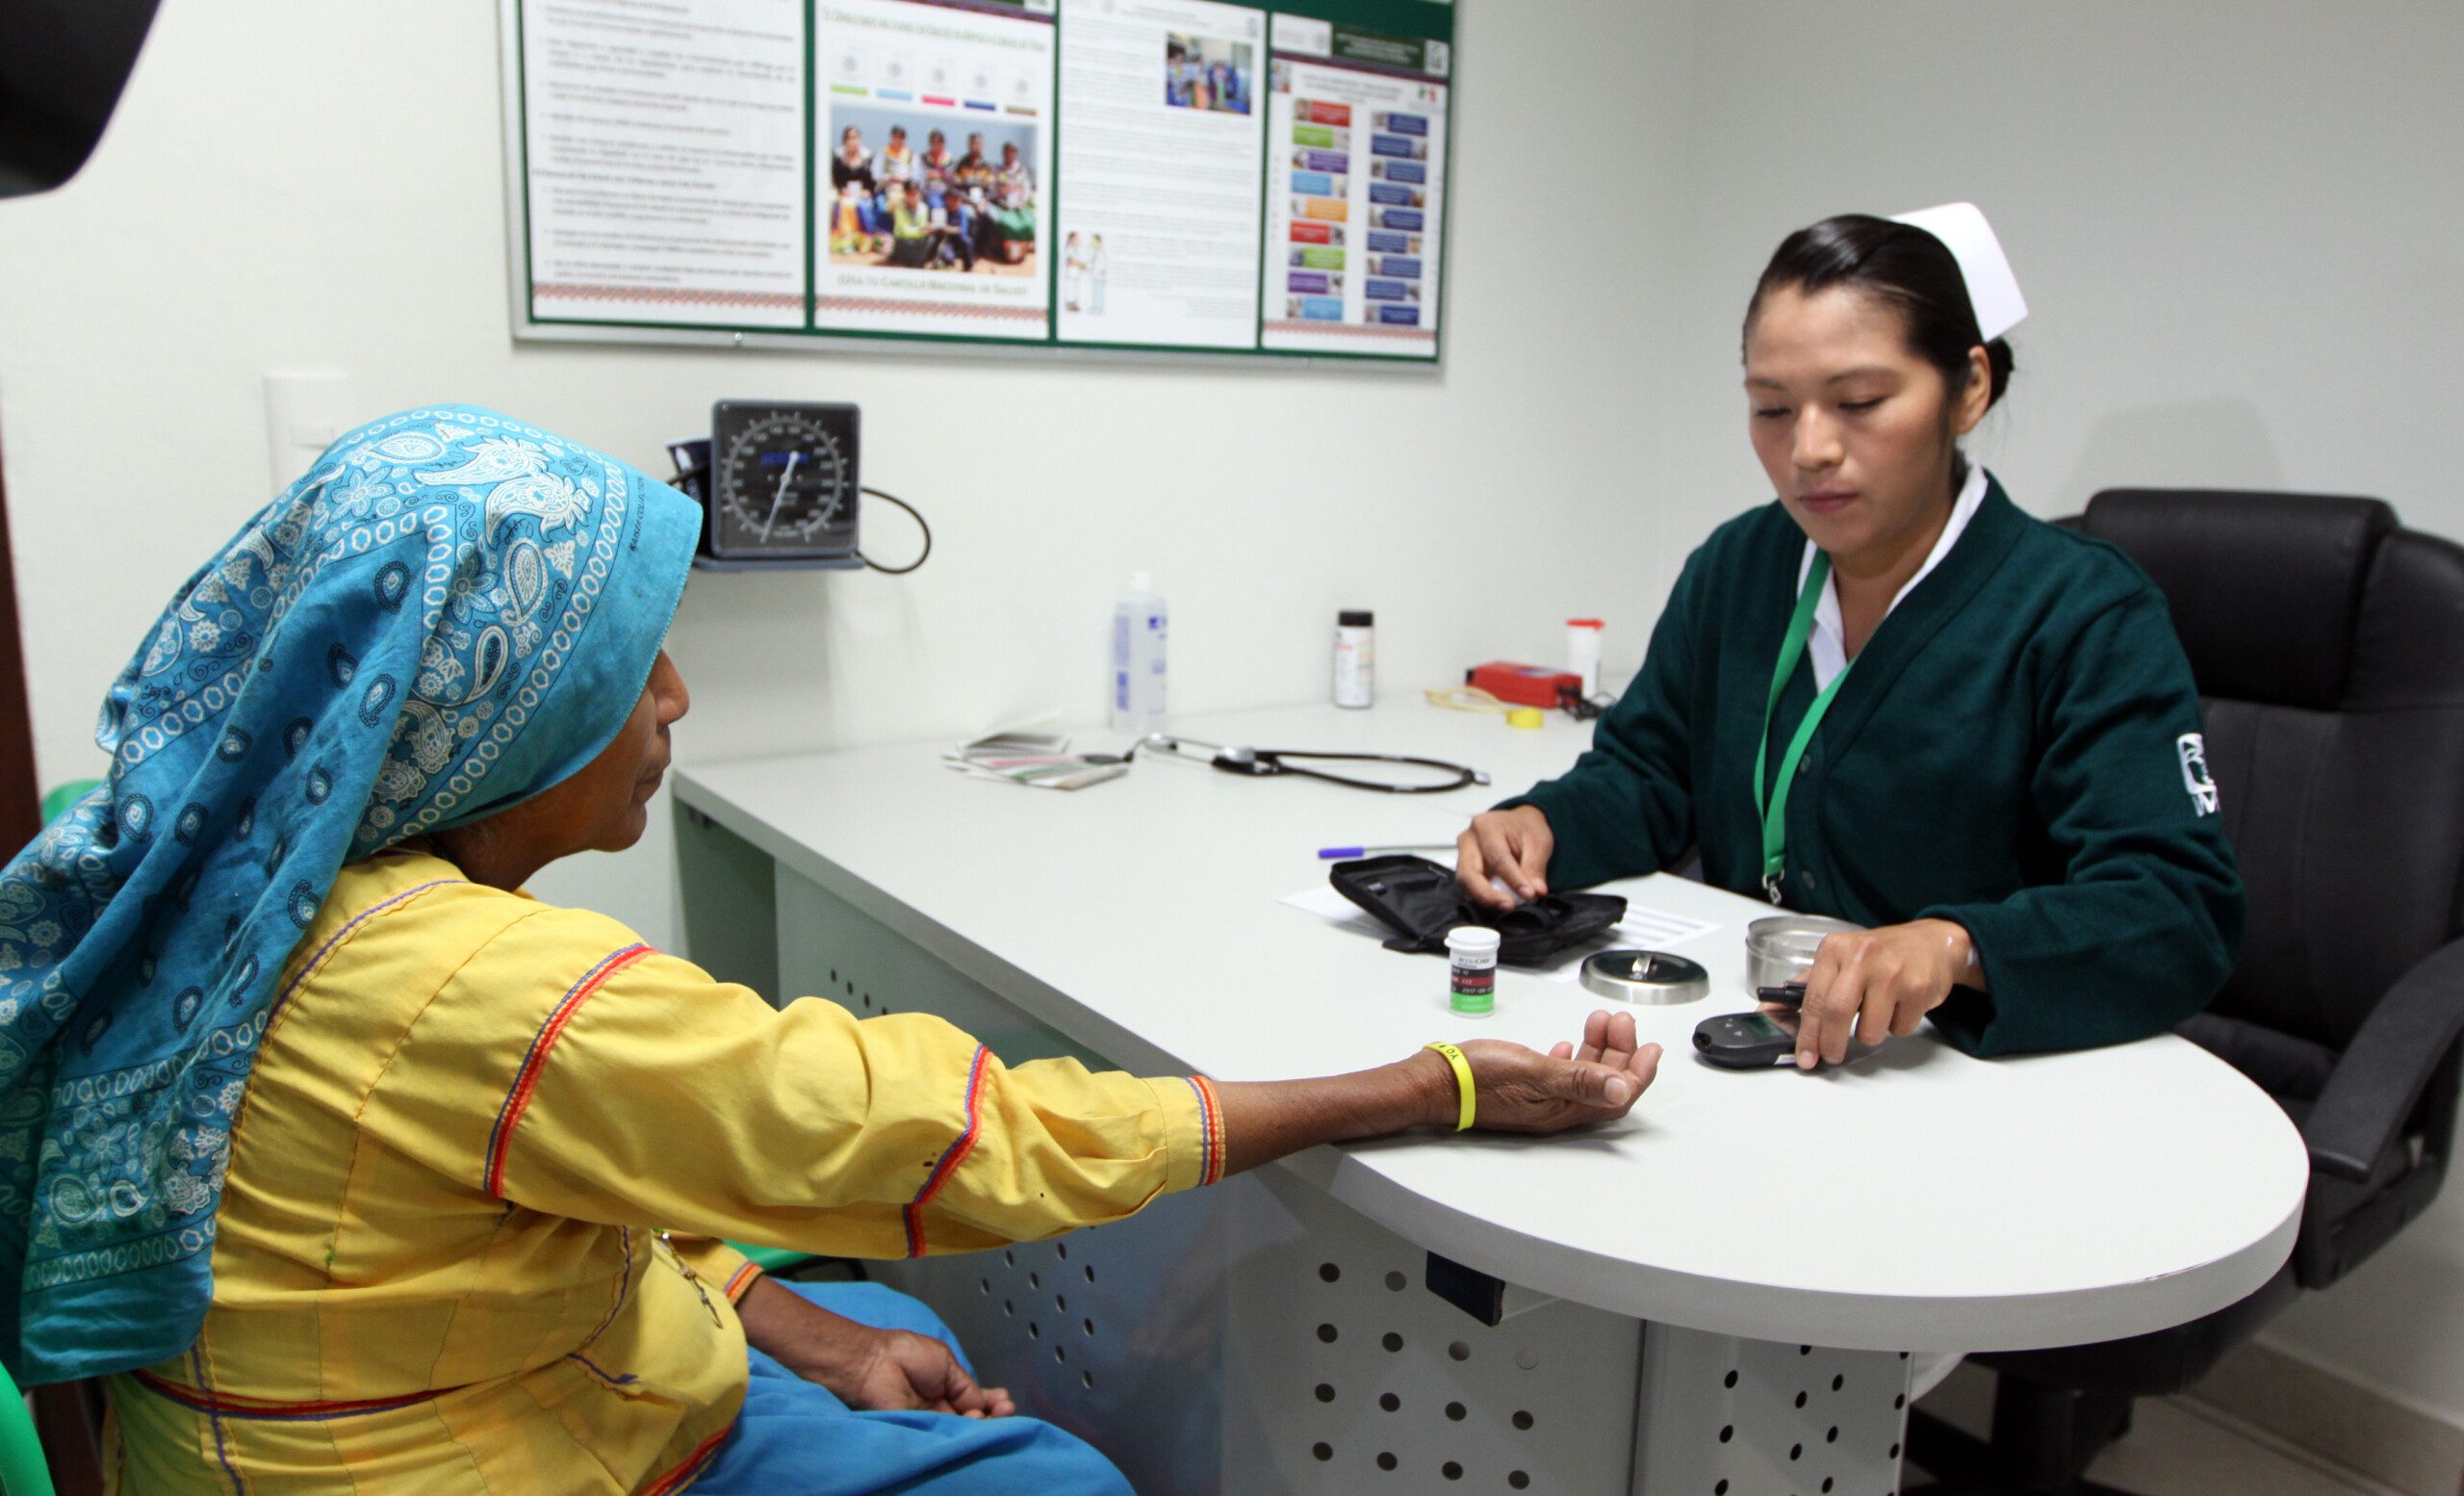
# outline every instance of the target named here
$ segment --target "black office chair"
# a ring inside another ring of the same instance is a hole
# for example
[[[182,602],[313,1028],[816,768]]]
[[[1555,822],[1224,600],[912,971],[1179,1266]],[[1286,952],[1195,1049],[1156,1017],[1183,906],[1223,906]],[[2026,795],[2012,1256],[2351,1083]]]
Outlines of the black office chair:
[[[2370,499],[2189,490],[2107,490],[2067,525],[2120,547],[2163,588],[2206,706],[2206,756],[2249,896],[2248,933],[2239,966],[2209,1008],[2179,1030],[2268,1090],[2302,1131],[2313,1174],[2292,1259],[2244,1302],[2171,1329],[2097,1345],[1974,1356],[1998,1374],[1990,1439],[1981,1442],[1922,1410],[1912,1416],[1910,1457],[1952,1492],[2111,1493],[2080,1474],[2127,1426],[2133,1398],[2182,1392],[2300,1294],[2335,1283],[2426,1208],[2440,1188],[2452,1146],[2464,1047],[2464,547],[2400,527],[2389,504]]]

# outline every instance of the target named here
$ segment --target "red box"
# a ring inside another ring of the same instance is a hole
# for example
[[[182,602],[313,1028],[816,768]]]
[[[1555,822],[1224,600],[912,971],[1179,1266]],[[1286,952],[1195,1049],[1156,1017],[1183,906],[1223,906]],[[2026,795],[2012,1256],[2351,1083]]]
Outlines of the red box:
[[[1309,117],[1312,122],[1338,127],[1348,127],[1351,121],[1351,111],[1349,106],[1318,102],[1312,102],[1309,106]]]
[[[1553,709],[1567,696],[1579,698],[1583,682],[1578,674],[1503,661],[1492,661],[1473,667],[1466,674],[1466,684],[1486,691],[1507,704]]]
[[[1296,243],[1320,245],[1330,245],[1332,241],[1331,224],[1320,221],[1295,220],[1291,226],[1291,240]]]

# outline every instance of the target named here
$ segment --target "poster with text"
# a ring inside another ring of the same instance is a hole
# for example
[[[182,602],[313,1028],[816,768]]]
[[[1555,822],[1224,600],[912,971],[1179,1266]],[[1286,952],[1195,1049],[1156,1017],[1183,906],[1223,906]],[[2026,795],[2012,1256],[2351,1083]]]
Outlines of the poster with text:
[[[526,304],[532,321],[716,325],[794,330],[805,327],[806,43],[803,0],[708,0],[654,8],[613,0],[521,0],[520,93],[526,212]]]
[[[1435,362],[1439,356],[1454,10],[1450,0],[1281,0],[1282,10],[1222,0],[500,0],[514,336],[540,340],[791,346],[836,337],[843,348],[894,339],[1203,354],[1293,355]]]
[[[851,330],[1041,341],[1048,333],[1055,0],[815,0],[814,328],[823,332]]]
[[[1363,353],[1434,359],[1438,352],[1438,303],[1450,47],[1444,41],[1385,36],[1326,21],[1278,13],[1273,17],[1267,110],[1266,254],[1262,273],[1262,347],[1270,351]]]
[[[1056,159],[1063,186],[1057,215],[1055,335],[1061,342],[1250,349],[1257,347],[1265,12],[1208,0],[1063,0],[1060,69],[1061,139]]]

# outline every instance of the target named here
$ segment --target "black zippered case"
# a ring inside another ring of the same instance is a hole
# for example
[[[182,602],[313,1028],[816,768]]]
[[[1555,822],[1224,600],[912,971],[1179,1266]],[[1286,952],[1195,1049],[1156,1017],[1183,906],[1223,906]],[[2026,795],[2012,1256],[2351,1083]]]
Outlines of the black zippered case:
[[[1593,893],[1549,893],[1507,911],[1495,911],[1475,903],[1456,882],[1453,869],[1426,859],[1404,854],[1339,862],[1328,872],[1333,889],[1396,933],[1384,944],[1389,949],[1412,953],[1443,953],[1448,930],[1468,924],[1496,929],[1501,937],[1499,960],[1505,965],[1536,966],[1572,947],[1601,936],[1622,919],[1628,906],[1624,896]]]

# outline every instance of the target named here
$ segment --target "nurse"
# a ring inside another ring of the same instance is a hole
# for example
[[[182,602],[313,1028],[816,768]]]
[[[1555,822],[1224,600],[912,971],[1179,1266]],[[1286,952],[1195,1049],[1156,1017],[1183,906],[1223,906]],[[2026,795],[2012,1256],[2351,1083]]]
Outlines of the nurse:
[[[1932,1021],[1953,1045],[1981,1055],[2116,1044],[2166,1030],[2204,1006],[2228,974],[2244,935],[2245,898],[2205,764],[2200,704],[2162,594],[2114,548],[2027,516],[1958,445],[2006,392],[2013,361],[2003,335],[2026,311],[2006,259],[1981,212],[1964,203],[1893,219],[1849,214],[1788,235],[1756,284],[1742,329],[1750,440],[1778,499],[1723,525],[1690,556],[1656,627],[1643,668],[1570,772],[1477,817],[1459,840],[1458,873],[1470,896],[1489,905],[1674,867],[1698,845],[1708,883],[1867,928],[1827,939],[1809,976],[1796,1059],[1805,1070]]]

